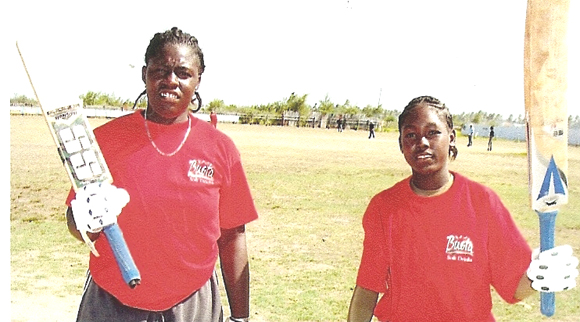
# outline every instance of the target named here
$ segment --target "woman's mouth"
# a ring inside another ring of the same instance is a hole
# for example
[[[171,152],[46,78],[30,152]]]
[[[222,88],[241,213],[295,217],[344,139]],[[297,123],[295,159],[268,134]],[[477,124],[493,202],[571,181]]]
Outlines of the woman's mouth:
[[[163,92],[161,94],[160,92],[160,96],[163,98],[176,99],[178,99],[178,96],[176,94],[167,92]]]

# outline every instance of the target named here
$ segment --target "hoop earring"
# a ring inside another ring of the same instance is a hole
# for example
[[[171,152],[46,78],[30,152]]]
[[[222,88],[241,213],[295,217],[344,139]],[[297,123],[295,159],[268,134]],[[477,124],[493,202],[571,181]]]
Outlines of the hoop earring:
[[[192,99],[191,102],[192,105],[196,105],[194,102],[197,101],[197,107],[197,108],[191,111],[194,113],[195,113],[199,111],[201,109],[202,105],[202,101],[200,96],[198,92],[196,90],[195,94],[195,98]]]

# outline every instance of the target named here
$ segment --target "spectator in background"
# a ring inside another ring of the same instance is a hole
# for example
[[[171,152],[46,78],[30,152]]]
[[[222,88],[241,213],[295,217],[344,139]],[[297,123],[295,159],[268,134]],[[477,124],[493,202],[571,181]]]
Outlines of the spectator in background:
[[[495,127],[491,126],[490,129],[488,145],[487,151],[492,151],[492,141],[495,135],[494,128]]]
[[[212,110],[210,113],[210,123],[215,127],[213,128],[217,128],[217,114]]]
[[[374,122],[370,121],[369,128],[369,139],[374,138],[375,138],[375,133],[374,129],[375,125]]]
[[[468,142],[467,146],[469,147],[472,146],[473,141],[474,129],[472,124],[470,124],[470,126],[468,136]]]

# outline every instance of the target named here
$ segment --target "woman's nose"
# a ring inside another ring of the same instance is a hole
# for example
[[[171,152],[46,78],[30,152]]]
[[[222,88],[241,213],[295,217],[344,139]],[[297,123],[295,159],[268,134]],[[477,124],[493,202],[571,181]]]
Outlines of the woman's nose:
[[[173,70],[171,70],[166,73],[164,78],[166,82],[170,83],[171,84],[177,84],[177,80],[178,78],[176,74]]]

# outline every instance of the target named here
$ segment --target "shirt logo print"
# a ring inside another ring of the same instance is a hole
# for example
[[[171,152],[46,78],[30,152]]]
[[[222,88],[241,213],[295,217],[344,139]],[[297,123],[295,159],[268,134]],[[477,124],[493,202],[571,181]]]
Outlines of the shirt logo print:
[[[472,241],[468,236],[456,235],[447,235],[447,241],[446,250],[447,260],[468,262],[472,262],[474,254],[473,245]]]
[[[189,165],[188,176],[191,182],[197,182],[207,184],[214,184],[214,169],[213,164],[207,161],[203,160],[190,160]]]

